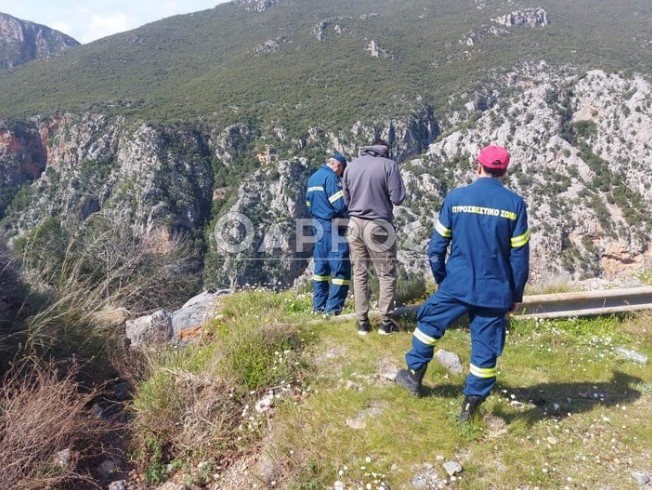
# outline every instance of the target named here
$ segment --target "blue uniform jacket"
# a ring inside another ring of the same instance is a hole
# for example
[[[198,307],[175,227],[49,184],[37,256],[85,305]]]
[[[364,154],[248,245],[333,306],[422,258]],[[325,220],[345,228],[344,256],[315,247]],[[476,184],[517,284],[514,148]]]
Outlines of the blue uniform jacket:
[[[335,218],[347,216],[347,207],[345,202],[340,179],[334,171],[324,163],[313,175],[309,178],[306,191],[306,204],[313,218],[325,221],[329,221]]]
[[[526,206],[522,198],[504,187],[497,178],[478,178],[473,184],[451,191],[445,199],[428,250],[431,269],[440,290],[466,303],[477,306],[507,310],[513,303],[522,302],[523,292],[529,273],[529,236]],[[448,261],[446,257],[449,244],[451,245]]]

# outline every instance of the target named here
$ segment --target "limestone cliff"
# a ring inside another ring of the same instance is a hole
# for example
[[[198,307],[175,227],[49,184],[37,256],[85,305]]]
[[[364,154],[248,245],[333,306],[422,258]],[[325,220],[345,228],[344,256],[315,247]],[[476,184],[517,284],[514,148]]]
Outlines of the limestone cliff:
[[[305,181],[334,149],[351,158],[378,134],[390,141],[410,194],[405,203],[396,210],[401,267],[406,274],[429,277],[425,250],[443,197],[449,189],[473,180],[473,157],[482,145],[495,142],[511,149],[514,160],[505,185],[524,195],[529,207],[532,236],[532,282],[557,282],[593,277],[628,277],[652,266],[650,235],[652,229],[651,86],[644,78],[594,71],[583,73],[556,70],[543,63],[536,65],[525,64],[483,82],[477,89],[450,97],[448,112],[436,116],[430,106],[417,106],[403,118],[359,122],[342,130],[320,123],[293,137],[281,122],[258,126],[247,122],[220,128],[202,120],[169,126],[95,114],[69,114],[0,122],[0,173],[2,225],[11,241],[55,217],[65,227],[82,227],[97,212],[117,223],[128,223],[134,235],[148,238],[162,248],[178,234],[193,238],[193,253],[203,262],[206,285],[225,286],[257,285],[286,287],[303,277],[310,260],[310,243],[300,247],[301,227],[310,221],[304,203]]]
[[[408,163],[405,174],[413,195],[436,195],[435,204],[448,188],[471,181],[474,167],[473,157],[482,145],[492,143],[504,145],[511,149],[514,158],[506,185],[525,196],[528,205],[532,232],[532,275],[534,281],[565,281],[594,276],[623,277],[652,266],[652,254],[650,241],[652,201],[652,185],[650,151],[652,146],[651,85],[643,79],[594,71],[586,73],[559,73],[542,63],[537,66],[523,66],[520,70],[497,78],[493,93],[465,93],[466,110],[451,113],[444,136],[421,157]],[[417,200],[407,206],[405,222],[422,221],[427,212],[423,201]],[[477,119],[473,124],[464,124],[473,113]]]
[[[11,68],[33,60],[47,58],[60,54],[64,51],[81,44],[71,37],[42,25],[18,19],[7,14],[0,13],[0,68]]]

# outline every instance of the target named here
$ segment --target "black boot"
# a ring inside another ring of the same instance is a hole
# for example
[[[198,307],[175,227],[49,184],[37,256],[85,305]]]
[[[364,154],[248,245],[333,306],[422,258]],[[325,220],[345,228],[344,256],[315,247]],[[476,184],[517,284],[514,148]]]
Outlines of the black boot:
[[[427,364],[426,364],[417,370],[409,369],[403,369],[399,370],[395,378],[395,382],[406,389],[412,394],[419,397],[423,378],[427,369]]]
[[[460,423],[466,423],[472,420],[476,415],[480,405],[484,402],[484,398],[477,396],[465,396],[463,401],[461,410],[459,418]]]

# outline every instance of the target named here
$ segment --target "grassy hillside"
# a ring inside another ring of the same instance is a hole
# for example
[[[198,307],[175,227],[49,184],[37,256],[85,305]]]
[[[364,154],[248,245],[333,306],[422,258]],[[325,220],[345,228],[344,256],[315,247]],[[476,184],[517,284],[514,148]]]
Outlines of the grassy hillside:
[[[297,125],[318,122],[340,124],[371,116],[389,117],[405,111],[419,95],[436,107],[446,96],[477,83],[491,70],[512,67],[517,61],[545,59],[554,64],[567,64],[612,70],[648,71],[652,63],[650,52],[652,5],[645,0],[609,1],[581,0],[574,2],[554,0],[506,2],[496,1],[356,0],[285,0],[264,12],[250,12],[233,3],[193,14],[173,17],[72,49],[60,58],[33,63],[0,76],[0,117],[59,111],[93,111],[136,115],[148,119],[216,118],[223,122],[253,118],[281,120]],[[512,27],[506,35],[495,36],[485,32],[493,17],[526,7],[546,8],[550,22],[546,28]],[[391,56],[374,58],[365,49],[373,39]],[[278,44],[277,52],[263,54],[256,49],[270,39]],[[313,30],[321,21],[326,21],[323,40],[319,41]],[[473,48],[459,42],[473,34],[477,35]]]
[[[22,324],[9,324],[0,340],[13,362],[0,387],[0,468],[16,468],[16,472],[0,471],[1,488],[28,488],[96,483],[136,475],[133,487],[151,488],[167,479],[198,489],[286,488],[290,489],[413,488],[414,482],[459,489],[638,488],[633,472],[650,472],[652,377],[649,367],[619,358],[613,348],[623,345],[651,356],[650,314],[587,320],[513,322],[500,365],[499,385],[476,423],[462,427],[456,423],[464,374],[452,374],[435,362],[426,375],[427,396],[412,399],[391,381],[410,344],[413,323],[391,337],[357,337],[353,319],[326,320],[310,314],[310,296],[293,290],[282,293],[243,291],[225,299],[219,315],[204,326],[200,342],[181,348],[163,348],[142,353],[124,348],[124,317],[186,300],[178,270],[189,270],[187,247],[202,248],[198,242],[174,243],[164,256],[153,256],[147,244],[108,222],[91,220],[85,233],[66,233],[57,217],[50,216],[18,245],[39,300]],[[64,56],[0,73],[0,117],[19,122],[25,115],[89,111],[156,121],[201,120],[212,126],[249,121],[252,133],[275,121],[291,136],[318,125],[332,131],[366,118],[393,119],[423,100],[437,110],[453,100],[476,100],[460,93],[497,94],[495,73],[527,60],[547,60],[551,71],[562,65],[651,73],[652,5],[648,0],[540,0],[283,0],[265,12],[249,12],[233,2],[197,14],[174,17],[69,50]],[[164,148],[171,163],[210,161],[215,156],[202,139],[177,140],[200,142],[201,158],[195,156],[196,144],[167,146],[169,131],[156,129],[163,144],[135,147],[126,163],[156,158]],[[260,142],[245,136],[226,141],[220,151],[233,151],[232,167],[215,169],[215,183],[233,184],[258,161],[242,163]],[[491,18],[526,7],[545,7],[551,24],[543,28],[513,27],[495,37]],[[93,187],[114,157],[110,154],[69,175],[71,183]],[[462,321],[437,346],[459,355],[468,366],[469,338]],[[54,150],[81,147],[74,124],[49,142]],[[11,206],[30,210],[35,190],[24,186]],[[109,380],[128,384],[133,398],[104,393]],[[81,448],[67,467],[55,463],[61,448]],[[612,201],[635,197],[614,177]],[[120,466],[114,474],[98,475],[99,463],[110,457]],[[447,476],[443,463],[460,462],[464,471],[454,479]],[[597,175],[608,166],[586,150],[584,155]],[[562,175],[549,186],[556,196],[570,182]],[[52,196],[63,195],[54,170],[49,174]],[[389,56],[374,58],[366,49],[372,41]],[[598,183],[609,189],[611,175],[604,170]],[[448,174],[435,169],[432,174],[446,183]],[[61,438],[44,441],[41,434],[63,434]],[[136,200],[127,181],[121,192]],[[97,317],[115,312],[114,324]],[[278,171],[269,166],[269,180],[279,179]],[[314,28],[322,25],[324,38],[318,41]],[[198,194],[193,186],[181,197]],[[570,97],[573,87],[559,86]]]
[[[649,472],[651,431],[647,422],[652,414],[652,374],[647,366],[621,359],[613,350],[622,344],[650,355],[649,315],[615,318],[512,322],[506,349],[499,362],[499,386],[483,406],[481,419],[463,427],[457,421],[469,356],[469,337],[464,320],[448,332],[436,348],[459,354],[465,370],[463,374],[453,374],[433,360],[425,377],[426,395],[416,400],[392,382],[395,371],[403,366],[414,325],[404,324],[404,331],[389,337],[356,335],[354,320],[322,320],[309,317],[310,296],[293,293],[274,294],[257,291],[241,293],[227,299],[219,319],[206,326],[205,343],[163,357],[135,399],[137,439],[167,450],[158,454],[141,447],[151,456],[143,468],[151,477],[185,482],[193,488],[276,488],[307,489],[338,488],[409,489],[414,488],[503,489],[526,488],[638,488],[633,472]],[[205,413],[209,397],[223,408],[196,426],[188,422],[190,414]],[[232,428],[229,434],[196,431],[212,420]],[[449,462],[460,462],[463,472],[450,479],[443,465]],[[169,463],[176,469],[169,473],[155,472]],[[426,486],[414,487],[414,482],[425,482]]]
[[[388,337],[376,334],[358,337],[352,315],[328,320],[311,314],[311,295],[297,291],[276,293],[254,289],[220,297],[216,316],[205,324],[193,343],[183,347],[161,346],[145,350],[125,349],[117,328],[100,327],[92,306],[97,292],[77,288],[26,322],[25,340],[16,350],[35,348],[33,356],[16,363],[0,385],[0,441],[2,445],[1,488],[108,488],[110,482],[121,480],[131,488],[152,489],[169,480],[190,489],[239,490],[246,488],[319,489],[385,489],[452,488],[463,490],[533,488],[639,488],[635,474],[650,474],[652,432],[648,422],[652,414],[652,373],[648,366],[621,358],[614,348],[623,346],[651,356],[650,313],[619,317],[512,322],[505,351],[499,362],[498,386],[481,408],[481,418],[465,426],[457,423],[469,358],[469,340],[466,319],[453,326],[436,347],[460,356],[463,373],[452,373],[434,360],[426,373],[424,397],[414,399],[392,381],[397,370],[403,366],[414,324],[404,321],[403,330]],[[450,478],[444,466],[447,462],[461,464],[462,472]],[[73,459],[60,464],[61,448],[73,448]],[[128,385],[131,396],[118,396],[113,385]],[[108,461],[115,468],[109,474],[98,466]]]

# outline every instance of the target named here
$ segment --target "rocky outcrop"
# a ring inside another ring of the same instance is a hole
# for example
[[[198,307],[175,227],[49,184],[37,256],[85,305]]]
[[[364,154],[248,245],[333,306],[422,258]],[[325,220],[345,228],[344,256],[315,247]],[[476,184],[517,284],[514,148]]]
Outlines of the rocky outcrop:
[[[47,58],[58,55],[70,48],[81,45],[76,40],[62,33],[41,25],[21,20],[4,13],[0,13],[0,43],[3,47],[2,54],[0,58],[0,68],[11,68],[33,60]]]
[[[263,12],[274,6],[280,2],[280,0],[235,0],[234,4],[244,7],[248,11]]]
[[[326,29],[328,25],[328,21],[322,21],[316,25],[313,29],[313,35],[320,41],[324,39]]]
[[[467,114],[451,114],[445,136],[432,145],[424,156],[406,163],[405,177],[412,195],[433,197],[436,204],[450,187],[472,181],[473,157],[483,143],[490,142],[505,145],[512,150],[513,162],[506,185],[524,195],[528,204],[532,234],[532,282],[559,282],[599,276],[612,277],[629,275],[652,266],[649,258],[652,202],[652,181],[647,153],[652,143],[648,128],[652,127],[652,117],[645,101],[650,99],[651,85],[642,78],[628,79],[598,71],[579,74],[571,72],[559,73],[540,63],[536,66],[528,66],[496,80],[496,86],[510,87],[510,96],[494,97],[479,113],[475,94],[468,94]],[[404,207],[402,218],[404,224],[423,223],[427,212],[417,199]],[[416,226],[412,241],[423,245],[429,236]],[[460,127],[458,121],[465,121],[475,112],[477,120],[473,125]]]
[[[125,334],[131,348],[145,349],[156,345],[170,343],[177,345],[185,345],[199,340],[204,331],[205,324],[216,316],[218,310],[217,299],[221,296],[232,293],[234,291],[209,289],[188,300],[181,308],[172,312],[165,310],[160,310],[148,315],[124,322]]]
[[[522,26],[530,28],[540,27],[544,27],[548,25],[549,21],[547,13],[543,8],[527,8],[509,13],[492,19],[493,22],[508,27]]]
[[[339,36],[343,31],[342,25],[337,22],[347,19],[351,19],[351,17],[343,17],[333,17],[325,19],[320,22],[314,26],[312,32],[318,41],[322,41],[325,37],[328,29],[331,28]]]
[[[382,48],[379,43],[375,40],[371,40],[365,49],[365,51],[368,51],[372,57],[379,58],[389,58],[393,57],[392,53],[388,50]]]
[[[130,342],[130,347],[143,347],[157,345],[166,343],[171,340],[173,335],[172,320],[171,314],[164,310],[160,310],[149,315],[133,320],[126,321],[126,335]]]
[[[258,54],[271,54],[279,51],[283,45],[288,44],[292,42],[291,40],[282,36],[275,39],[269,39],[260,44],[254,51]]]
[[[484,25],[472,30],[464,37],[457,42],[464,47],[472,48],[477,45],[485,38],[489,36],[500,37],[510,36],[511,28],[517,27],[534,28],[542,28],[548,26],[550,22],[547,12],[541,8],[529,8],[516,11],[490,19],[495,24],[489,25]],[[473,52],[466,50],[461,55],[463,59],[471,59]],[[482,3],[476,7],[481,10],[486,6]]]
[[[271,40],[271,39],[264,42],[257,47],[255,51],[260,54],[268,54],[273,53],[279,50],[280,46],[278,40]]]

